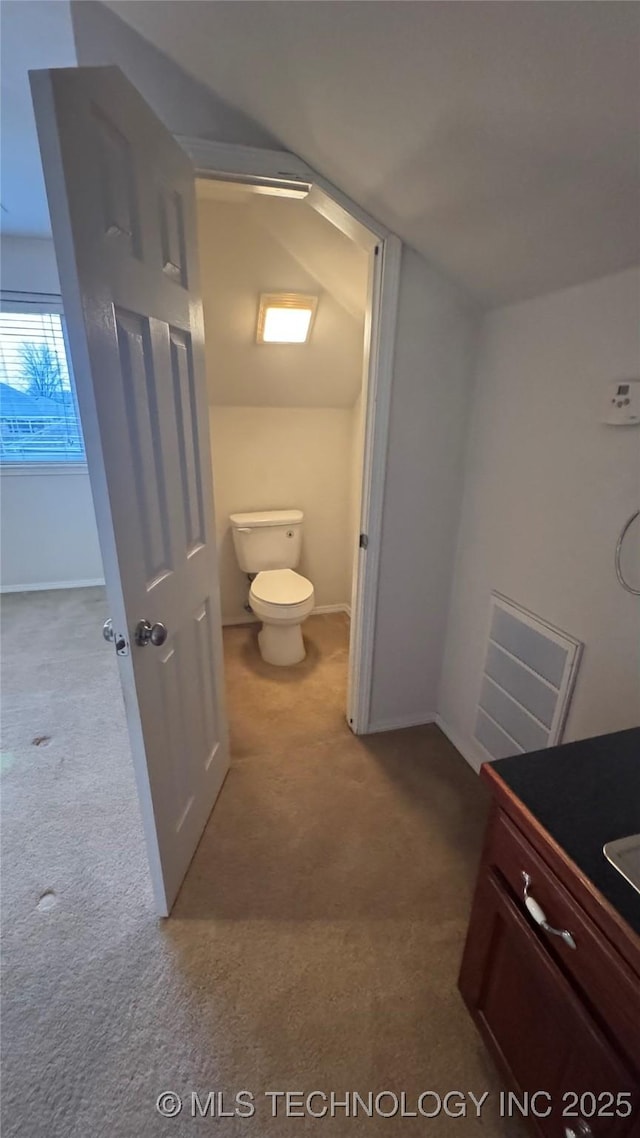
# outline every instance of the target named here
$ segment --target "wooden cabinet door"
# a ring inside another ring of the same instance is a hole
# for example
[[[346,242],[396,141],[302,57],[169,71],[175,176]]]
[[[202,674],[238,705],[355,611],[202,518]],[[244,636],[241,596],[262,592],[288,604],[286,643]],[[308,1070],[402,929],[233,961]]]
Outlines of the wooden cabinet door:
[[[462,994],[491,1053],[519,1097],[545,1091],[534,1100],[538,1113],[528,1113],[532,1131],[547,1138],[570,1138],[572,1124],[578,1126],[578,1118],[563,1118],[563,1109],[573,1101],[562,1099],[566,1092],[610,1092],[615,1097],[621,1092],[635,1095],[632,1117],[597,1115],[585,1120],[594,1138],[626,1138],[636,1132],[637,1088],[609,1045],[581,1006],[580,1001],[505,889],[488,869],[482,874],[477,887],[459,983]],[[579,1138],[590,1138],[589,1131],[575,1130]]]
[[[596,1138],[640,1138],[640,1102],[637,1088],[633,1088],[631,1080],[622,1075],[619,1064],[605,1043],[592,1041],[588,1048],[583,1047],[579,1039],[563,1074],[558,1092],[562,1110],[561,1138],[587,1138],[592,1135]]]

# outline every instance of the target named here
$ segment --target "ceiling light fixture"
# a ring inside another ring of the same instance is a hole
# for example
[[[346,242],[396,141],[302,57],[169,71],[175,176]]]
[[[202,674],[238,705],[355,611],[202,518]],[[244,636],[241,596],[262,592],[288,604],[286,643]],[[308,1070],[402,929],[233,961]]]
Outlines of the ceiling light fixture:
[[[261,294],[259,304],[256,342],[264,344],[270,343],[281,344],[302,344],[308,342],[318,303],[318,297],[302,294],[287,293]]]

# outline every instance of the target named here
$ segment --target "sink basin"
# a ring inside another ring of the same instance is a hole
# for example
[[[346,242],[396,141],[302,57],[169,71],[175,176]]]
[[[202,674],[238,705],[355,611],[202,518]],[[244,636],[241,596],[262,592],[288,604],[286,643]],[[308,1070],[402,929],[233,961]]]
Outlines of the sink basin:
[[[603,848],[603,852],[609,861],[636,890],[640,893],[640,833],[629,837],[623,838],[606,843]]]

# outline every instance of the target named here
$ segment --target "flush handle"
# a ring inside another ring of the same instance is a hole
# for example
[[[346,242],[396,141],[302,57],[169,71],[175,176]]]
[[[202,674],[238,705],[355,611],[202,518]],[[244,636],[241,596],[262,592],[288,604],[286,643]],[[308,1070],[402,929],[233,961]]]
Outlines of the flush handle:
[[[544,931],[552,935],[560,937],[570,948],[576,949],[576,943],[571,933],[565,929],[558,929],[551,926],[547,921],[545,912],[535,899],[530,895],[529,890],[532,883],[530,875],[526,872],[522,870],[522,877],[524,885],[523,896],[526,908],[533,919]]]

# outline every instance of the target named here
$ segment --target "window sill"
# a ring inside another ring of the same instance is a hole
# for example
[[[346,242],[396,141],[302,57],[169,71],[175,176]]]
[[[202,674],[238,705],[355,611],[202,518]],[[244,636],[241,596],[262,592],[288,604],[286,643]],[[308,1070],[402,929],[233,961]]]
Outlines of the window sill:
[[[61,462],[51,463],[42,462],[38,463],[27,462],[19,463],[13,463],[1,462],[0,467],[0,477],[11,476],[44,476],[48,477],[52,475],[88,475],[88,468],[86,463],[65,463]]]

